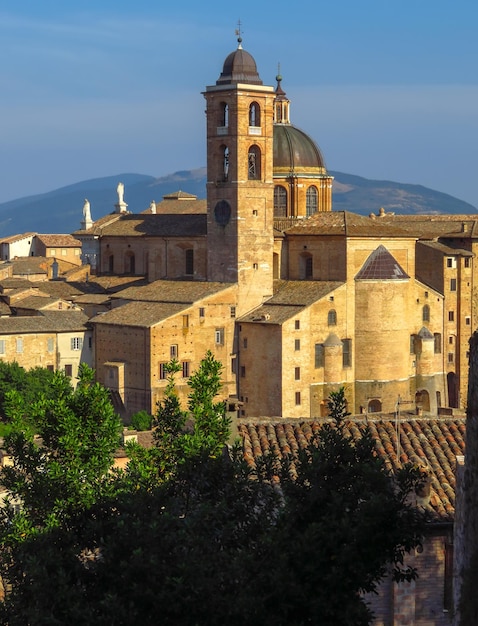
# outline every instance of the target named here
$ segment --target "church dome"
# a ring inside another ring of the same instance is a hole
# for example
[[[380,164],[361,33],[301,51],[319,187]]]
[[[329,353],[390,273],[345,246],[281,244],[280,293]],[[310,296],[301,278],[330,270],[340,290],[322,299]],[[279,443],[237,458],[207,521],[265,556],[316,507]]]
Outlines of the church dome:
[[[241,43],[241,38],[238,39],[239,44],[237,49],[228,55],[224,63],[222,72],[219,78],[216,82],[216,85],[233,84],[241,83],[263,85],[262,81],[259,76],[257,69],[256,63],[252,55],[243,49]]]
[[[307,134],[290,124],[274,124],[273,133],[273,160],[274,174],[287,173],[292,172],[313,175],[322,175],[327,174],[323,157],[317,145]]]

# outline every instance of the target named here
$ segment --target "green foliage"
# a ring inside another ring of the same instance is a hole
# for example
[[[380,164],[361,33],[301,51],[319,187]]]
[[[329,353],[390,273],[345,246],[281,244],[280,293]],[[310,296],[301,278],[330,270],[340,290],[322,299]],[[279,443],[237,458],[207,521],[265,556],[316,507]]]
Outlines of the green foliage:
[[[181,410],[174,385],[177,364],[172,362],[167,392],[156,413],[156,445],[152,454],[138,449],[127,472],[118,474],[113,489],[108,481],[94,499],[77,493],[74,506],[69,506],[62,488],[57,490],[70,514],[66,517],[55,509],[58,523],[49,526],[40,534],[31,533],[31,516],[10,516],[11,540],[0,561],[13,587],[0,609],[0,624],[146,625],[160,622],[165,625],[278,625],[366,626],[372,617],[359,593],[374,590],[391,565],[398,580],[412,580],[417,573],[405,565],[405,555],[420,542],[421,520],[415,509],[407,504],[406,495],[419,478],[408,468],[395,477],[389,474],[376,454],[370,432],[354,442],[346,433],[346,406],[342,389],[330,398],[333,421],[324,424],[305,450],[290,458],[265,457],[254,472],[246,465],[239,445],[227,452],[223,445],[227,435],[224,407],[214,400],[220,388],[220,366],[208,353],[192,382],[187,415]],[[60,484],[69,485],[66,466],[62,464]],[[68,457],[70,449],[55,445],[56,455]],[[59,402],[71,396],[59,385]],[[186,429],[187,416],[194,416],[193,427]],[[43,411],[46,422],[59,420]],[[46,469],[48,458],[41,457]]]
[[[147,431],[151,429],[153,421],[153,418],[147,411],[143,410],[136,413],[131,416],[131,428],[138,431]]]
[[[26,370],[17,363],[0,361],[0,419],[6,419],[6,409],[5,405],[7,394],[13,390],[17,391],[23,397],[26,406],[34,402],[42,394],[47,393],[54,374],[53,372],[44,368],[37,367],[30,370]]]

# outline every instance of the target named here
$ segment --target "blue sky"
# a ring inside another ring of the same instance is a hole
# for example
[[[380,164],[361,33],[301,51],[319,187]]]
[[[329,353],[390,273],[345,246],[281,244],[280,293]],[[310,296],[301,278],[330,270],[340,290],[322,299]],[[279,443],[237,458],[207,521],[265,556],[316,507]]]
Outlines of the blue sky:
[[[236,47],[235,28],[241,19],[244,48],[254,56],[263,82],[274,86],[279,62],[284,86],[291,103],[291,121],[317,141],[329,169],[372,178],[419,184],[454,195],[478,207],[478,3],[474,0],[364,0],[243,2],[239,3],[180,1],[168,3],[139,0],[84,0],[74,3],[67,0],[0,0],[0,202],[50,190],[86,179],[130,172],[161,176],[183,169],[192,169],[206,165],[204,100],[201,91],[218,79],[225,57]]]

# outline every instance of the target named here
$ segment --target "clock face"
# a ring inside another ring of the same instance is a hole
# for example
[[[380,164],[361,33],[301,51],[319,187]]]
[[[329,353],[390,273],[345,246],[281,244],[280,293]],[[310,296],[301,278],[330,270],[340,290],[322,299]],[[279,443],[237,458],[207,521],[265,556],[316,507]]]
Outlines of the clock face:
[[[217,202],[217,203],[214,209],[214,216],[217,223],[222,226],[226,226],[230,220],[231,214],[231,208],[229,203],[225,200],[221,200]]]

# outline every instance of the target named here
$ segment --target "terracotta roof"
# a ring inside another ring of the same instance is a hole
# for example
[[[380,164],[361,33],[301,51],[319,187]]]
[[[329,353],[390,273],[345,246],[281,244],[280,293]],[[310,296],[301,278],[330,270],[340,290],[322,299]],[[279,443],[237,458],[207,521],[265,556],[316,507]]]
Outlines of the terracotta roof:
[[[355,277],[356,280],[405,280],[410,278],[404,271],[388,250],[382,244],[378,248],[371,253]]]
[[[59,299],[48,296],[36,295],[29,295],[23,298],[17,299],[16,298],[15,302],[11,302],[11,306],[15,309],[19,309],[40,310],[46,307],[51,306],[59,303]]]
[[[378,237],[382,236],[393,237],[404,237],[417,239],[417,236],[409,230],[402,227],[402,224],[394,224],[382,219],[373,220],[368,217],[345,211],[332,211],[328,212],[320,212],[316,213],[307,219],[298,220],[296,225],[286,230],[286,235],[317,235],[334,236],[341,235],[349,237]]]
[[[79,229],[72,234],[75,235],[91,235],[89,236],[101,235],[104,227],[121,218],[123,214],[113,212],[102,217],[95,221],[90,229]]]
[[[183,311],[189,308],[189,304],[168,303],[154,302],[131,302],[115,308],[110,311],[96,315],[90,321],[95,324],[106,324],[123,326],[142,327],[150,328],[158,323]]]
[[[425,215],[413,215],[388,214],[374,219],[372,221],[398,225],[402,228],[414,233],[421,238],[433,238],[439,236],[443,237],[462,238],[478,237],[478,215],[441,214]]]
[[[0,335],[20,333],[65,332],[84,331],[88,320],[87,316],[81,311],[68,311],[43,311],[41,315],[31,316],[15,316],[2,318],[0,326]]]
[[[12,270],[13,275],[26,275],[41,274],[48,275],[48,266],[53,260],[52,258],[49,263],[45,257],[41,256],[31,256],[27,257],[19,257],[11,260],[13,271]]]
[[[163,196],[163,201],[156,203],[156,214],[207,214],[207,200],[204,199],[198,200],[196,196],[180,191]],[[151,214],[151,207],[150,207],[141,213],[143,214]]]
[[[21,241],[21,240],[34,237],[37,234],[33,232],[27,232],[27,233],[12,235],[11,236],[0,239],[0,243],[13,243],[17,241]]]
[[[466,257],[472,257],[474,256],[472,252],[468,250],[462,248],[456,247],[451,246],[439,241],[419,240],[416,245],[425,246],[439,251],[445,255],[460,255]]]
[[[143,286],[131,287],[116,292],[116,297],[121,299],[135,301],[183,303],[191,304],[196,301],[219,292],[232,286],[230,283],[225,283],[202,281],[186,281],[158,280]]]
[[[40,234],[35,237],[40,241],[47,247],[81,247],[81,241],[80,241],[69,234]]]
[[[377,453],[384,459],[387,469],[393,471],[398,469],[402,464],[410,462],[426,470],[431,479],[431,491],[429,499],[420,500],[417,496],[417,504],[424,507],[433,522],[453,522],[455,508],[455,479],[456,457],[465,453],[465,432],[466,418],[462,417],[426,419],[422,418],[402,417],[400,424],[400,444],[397,450],[396,424],[394,419],[350,419],[346,425],[346,432],[356,440],[360,438],[367,424],[376,442]],[[238,431],[242,440],[244,457],[247,463],[253,468],[257,458],[270,452],[276,453],[280,457],[295,453],[307,445],[314,433],[319,432],[324,420],[297,420],[278,418],[252,420],[238,419]]]
[[[180,237],[203,236],[207,235],[207,216],[204,214],[180,214],[176,215],[166,214],[125,214],[118,220],[106,226],[102,230],[102,236],[135,236],[139,237],[154,236]]]

